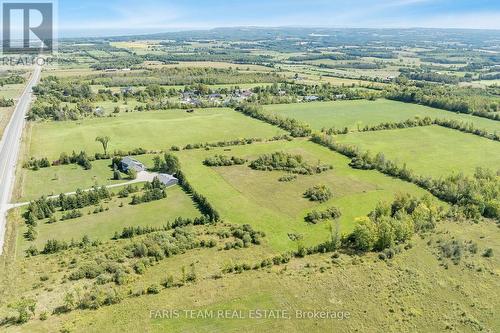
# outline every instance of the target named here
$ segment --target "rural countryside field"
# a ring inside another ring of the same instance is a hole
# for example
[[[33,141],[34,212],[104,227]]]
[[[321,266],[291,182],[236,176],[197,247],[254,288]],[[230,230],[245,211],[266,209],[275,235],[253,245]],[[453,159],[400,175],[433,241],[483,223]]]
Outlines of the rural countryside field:
[[[0,260],[0,332],[497,332],[500,328],[500,87],[500,34],[498,30],[366,29],[292,28],[225,28],[132,36],[60,39],[55,62],[44,66],[30,96],[22,92],[40,69],[37,65],[0,68],[0,134],[11,135],[16,118],[23,122],[18,158],[1,164],[8,171],[17,159],[10,199],[2,209],[7,211],[3,250]],[[24,116],[21,105],[27,95],[31,99]]]

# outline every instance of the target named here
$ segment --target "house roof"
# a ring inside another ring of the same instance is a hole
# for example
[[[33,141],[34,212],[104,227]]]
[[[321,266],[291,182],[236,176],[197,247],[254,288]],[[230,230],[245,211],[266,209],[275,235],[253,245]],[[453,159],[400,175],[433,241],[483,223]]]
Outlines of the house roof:
[[[129,156],[126,156],[120,161],[124,164],[128,166],[133,165],[139,166],[143,167],[144,165],[140,162],[136,160]]]

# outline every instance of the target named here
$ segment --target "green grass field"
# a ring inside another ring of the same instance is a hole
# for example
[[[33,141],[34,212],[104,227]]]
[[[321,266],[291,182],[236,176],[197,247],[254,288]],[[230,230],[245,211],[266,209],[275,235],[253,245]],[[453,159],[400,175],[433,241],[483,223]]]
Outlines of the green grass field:
[[[354,133],[336,136],[340,143],[356,145],[363,151],[369,151],[373,153],[383,152],[387,158],[401,164],[406,163],[408,167],[418,174],[435,177],[445,176],[455,173],[462,172],[466,174],[472,174],[477,167],[485,167],[497,171],[500,166],[500,143],[484,138],[437,126],[424,127],[360,133]]]
[[[476,127],[487,130],[492,133],[496,131],[500,133],[500,122],[490,120],[478,117],[460,114],[434,108],[413,104],[405,103],[382,99],[374,101],[363,100],[345,101],[321,102],[294,104],[271,105],[263,107],[266,111],[293,118],[300,120],[309,124],[315,129],[319,130],[323,128],[334,127],[340,129],[347,127],[352,130],[369,125],[375,125],[384,122],[395,122],[417,117],[425,117],[454,119],[467,122],[473,122]]]
[[[327,149],[306,141],[297,140],[292,142],[272,142],[231,148],[229,152],[222,149],[184,151],[179,154],[183,169],[194,187],[212,202],[227,222],[241,224],[248,223],[267,234],[266,241],[276,250],[295,249],[297,245],[288,236],[289,232],[304,235],[304,243],[308,245],[318,244],[329,237],[329,223],[309,225],[304,221],[304,217],[310,210],[336,206],[340,208],[343,214],[340,220],[341,232],[352,231],[354,218],[365,215],[371,211],[379,201],[392,199],[396,193],[402,192],[423,195],[424,191],[411,184],[387,177],[377,172],[354,170],[348,166],[348,159]],[[313,165],[319,161],[333,165],[333,170],[318,175],[308,176],[299,176],[297,180],[289,183],[278,182],[278,178],[284,174],[283,172],[254,171],[247,166],[238,166],[215,168],[206,167],[202,163],[205,157],[220,154],[243,157],[250,160],[262,154],[275,152],[282,151],[301,155]],[[334,198],[323,204],[314,203],[302,197],[304,193],[309,187],[323,183],[332,189]]]
[[[20,190],[20,201],[26,201],[38,198],[43,195],[56,195],[60,193],[74,192],[77,189],[87,189],[95,185],[109,185],[122,183],[127,181],[126,179],[116,181],[112,179],[113,172],[109,160],[92,161],[92,170],[84,170],[82,167],[75,164],[69,165],[54,166],[47,168],[42,168],[36,171],[29,170],[23,168],[20,172],[22,181],[19,185]]]
[[[46,122],[36,123],[33,127],[29,150],[30,156],[46,156],[52,159],[57,158],[61,152],[67,152],[84,150],[91,154],[103,151],[99,143],[95,142],[96,136],[110,135],[111,141],[109,147],[110,151],[123,149],[127,150],[140,147],[157,150],[169,148],[173,145],[183,146],[189,143],[209,142],[249,137],[259,137],[268,138],[285,132],[277,128],[245,116],[230,109],[197,109],[194,113],[190,114],[180,110],[123,113],[111,118],[101,118],[64,122]]]
[[[62,215],[59,211],[55,215],[58,220],[55,224],[46,224],[48,219],[39,221],[37,226],[38,236],[34,242],[29,242],[24,239],[23,234],[27,229],[23,226],[18,236],[18,255],[24,255],[24,250],[33,244],[40,248],[50,239],[55,239],[68,241],[81,239],[84,235],[88,235],[91,239],[98,239],[103,241],[110,240],[116,232],[120,232],[124,227],[135,226],[162,226],[178,217],[193,218],[201,215],[190,198],[180,187],[176,186],[167,189],[167,198],[134,206],[129,204],[132,198],[122,198],[114,197],[110,200],[102,203],[104,209],[109,208],[109,210],[96,214],[91,213],[97,208],[93,206],[81,209],[83,216],[77,219],[58,221]],[[111,190],[116,193],[120,188]],[[119,207],[122,202],[124,207]]]

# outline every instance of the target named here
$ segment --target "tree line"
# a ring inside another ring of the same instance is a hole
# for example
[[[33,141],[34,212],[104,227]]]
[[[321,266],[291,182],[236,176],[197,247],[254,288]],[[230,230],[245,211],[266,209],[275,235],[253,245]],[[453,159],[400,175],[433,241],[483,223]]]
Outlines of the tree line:
[[[260,106],[248,104],[243,104],[245,105],[238,106],[235,110],[253,118],[267,122],[271,124],[279,127],[290,132],[290,135],[294,137],[306,137],[311,135],[312,131],[310,126],[295,119],[281,117],[273,114],[264,112],[262,107]]]
[[[352,158],[350,166],[354,168],[370,170],[377,170],[387,175],[413,183],[427,190],[440,199],[447,202],[460,207],[462,213],[467,217],[476,219],[482,216],[487,218],[500,219],[500,180],[494,171],[478,168],[473,176],[466,176],[462,174],[452,175],[446,178],[436,179],[417,175],[405,165],[401,166],[385,158],[384,154],[380,153],[374,156],[366,152],[361,154],[356,147],[343,145],[335,142],[331,136],[314,134],[311,140],[330,149]]]

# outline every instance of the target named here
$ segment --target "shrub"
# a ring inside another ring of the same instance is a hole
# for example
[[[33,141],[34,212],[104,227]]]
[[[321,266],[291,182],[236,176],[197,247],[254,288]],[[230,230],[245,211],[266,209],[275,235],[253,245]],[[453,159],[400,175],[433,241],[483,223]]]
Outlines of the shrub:
[[[329,188],[328,188],[324,185],[316,185],[316,186],[309,188],[304,194],[305,197],[310,199],[312,201],[326,202],[327,201],[334,196],[333,195],[333,194]]]
[[[154,284],[150,286],[147,289],[147,293],[150,294],[159,294],[160,292],[160,287],[158,285]]]

